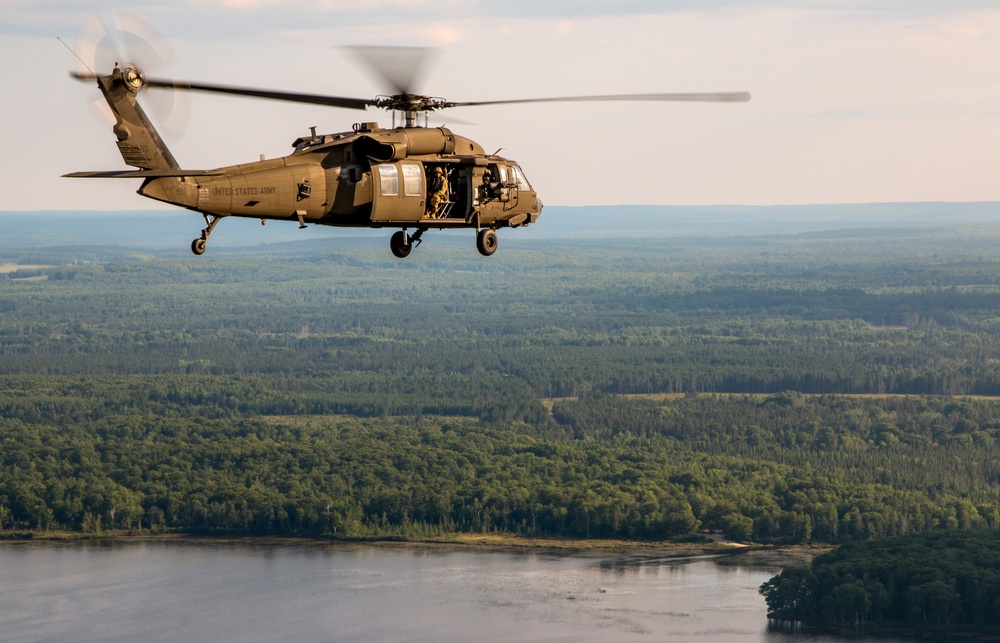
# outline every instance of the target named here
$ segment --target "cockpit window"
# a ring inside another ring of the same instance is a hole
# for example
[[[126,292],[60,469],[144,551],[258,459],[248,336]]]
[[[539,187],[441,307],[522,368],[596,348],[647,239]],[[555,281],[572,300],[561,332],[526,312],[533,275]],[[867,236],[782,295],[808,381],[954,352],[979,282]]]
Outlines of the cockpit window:
[[[519,166],[511,166],[511,170],[519,190],[526,191],[530,190],[531,188],[523,172]]]

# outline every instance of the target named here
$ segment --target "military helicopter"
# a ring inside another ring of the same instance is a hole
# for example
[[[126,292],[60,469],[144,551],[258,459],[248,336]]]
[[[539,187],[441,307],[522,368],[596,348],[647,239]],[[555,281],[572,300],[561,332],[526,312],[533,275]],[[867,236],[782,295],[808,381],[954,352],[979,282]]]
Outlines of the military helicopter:
[[[69,173],[66,177],[142,179],[139,195],[201,213],[207,225],[191,243],[193,254],[202,255],[217,224],[228,216],[296,222],[304,229],[308,224],[398,229],[390,238],[390,250],[397,258],[407,257],[429,229],[476,229],[476,247],[483,256],[490,256],[497,250],[497,229],[522,227],[537,222],[543,204],[516,161],[486,152],[480,144],[445,127],[429,127],[428,114],[447,108],[530,103],[594,101],[673,101],[744,102],[751,99],[747,92],[598,95],[461,102],[415,93],[411,87],[424,49],[397,47],[358,47],[351,50],[392,88],[392,93],[370,99],[299,93],[151,78],[135,63],[118,64],[101,76],[86,65],[70,75],[81,81],[95,81],[114,117],[113,133],[125,164],[138,169]],[[371,121],[356,122],[351,131],[318,135],[315,127],[292,143],[293,151],[288,156],[207,170],[182,170],[136,99],[148,89],[205,92],[362,110],[372,107],[393,111],[393,128],[384,128]],[[438,168],[446,179],[447,189],[436,197],[428,192]]]

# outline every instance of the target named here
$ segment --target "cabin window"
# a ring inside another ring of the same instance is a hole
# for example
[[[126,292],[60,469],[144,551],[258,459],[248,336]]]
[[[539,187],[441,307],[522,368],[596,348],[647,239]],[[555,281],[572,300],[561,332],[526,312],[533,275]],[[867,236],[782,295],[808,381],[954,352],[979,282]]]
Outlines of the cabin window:
[[[420,196],[423,194],[422,185],[422,165],[404,164],[402,168],[404,187],[404,196]]]
[[[531,189],[523,172],[519,166],[512,166],[511,171],[516,182],[519,190],[526,191]]]
[[[380,191],[382,196],[397,196],[399,193],[399,188],[398,171],[396,165],[387,164],[379,165],[380,185]]]

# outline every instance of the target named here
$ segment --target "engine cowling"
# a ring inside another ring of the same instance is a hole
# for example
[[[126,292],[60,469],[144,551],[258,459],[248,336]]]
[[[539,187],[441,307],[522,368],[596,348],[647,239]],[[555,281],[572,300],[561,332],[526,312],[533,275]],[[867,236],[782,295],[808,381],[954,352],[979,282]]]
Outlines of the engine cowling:
[[[410,128],[371,133],[359,137],[354,143],[354,150],[356,155],[379,162],[393,162],[412,156],[436,154],[450,154],[455,152],[455,136],[448,128],[440,127],[438,128]]]

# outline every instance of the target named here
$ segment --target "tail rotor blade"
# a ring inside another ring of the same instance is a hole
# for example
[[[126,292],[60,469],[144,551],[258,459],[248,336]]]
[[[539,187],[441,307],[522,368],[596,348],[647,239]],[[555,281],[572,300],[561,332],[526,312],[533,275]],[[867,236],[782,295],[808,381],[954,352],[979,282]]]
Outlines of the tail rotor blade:
[[[116,64],[121,66],[132,65],[147,73],[156,71],[174,59],[174,52],[164,37],[148,22],[130,13],[116,10],[106,17],[93,14],[86,19],[78,33],[74,51],[77,57],[75,78],[86,79],[109,73]],[[182,134],[190,114],[190,97],[180,92],[158,92],[154,95],[145,94],[142,100],[150,114],[163,131],[177,138]],[[95,111],[102,122],[115,122],[103,100],[98,100]]]

